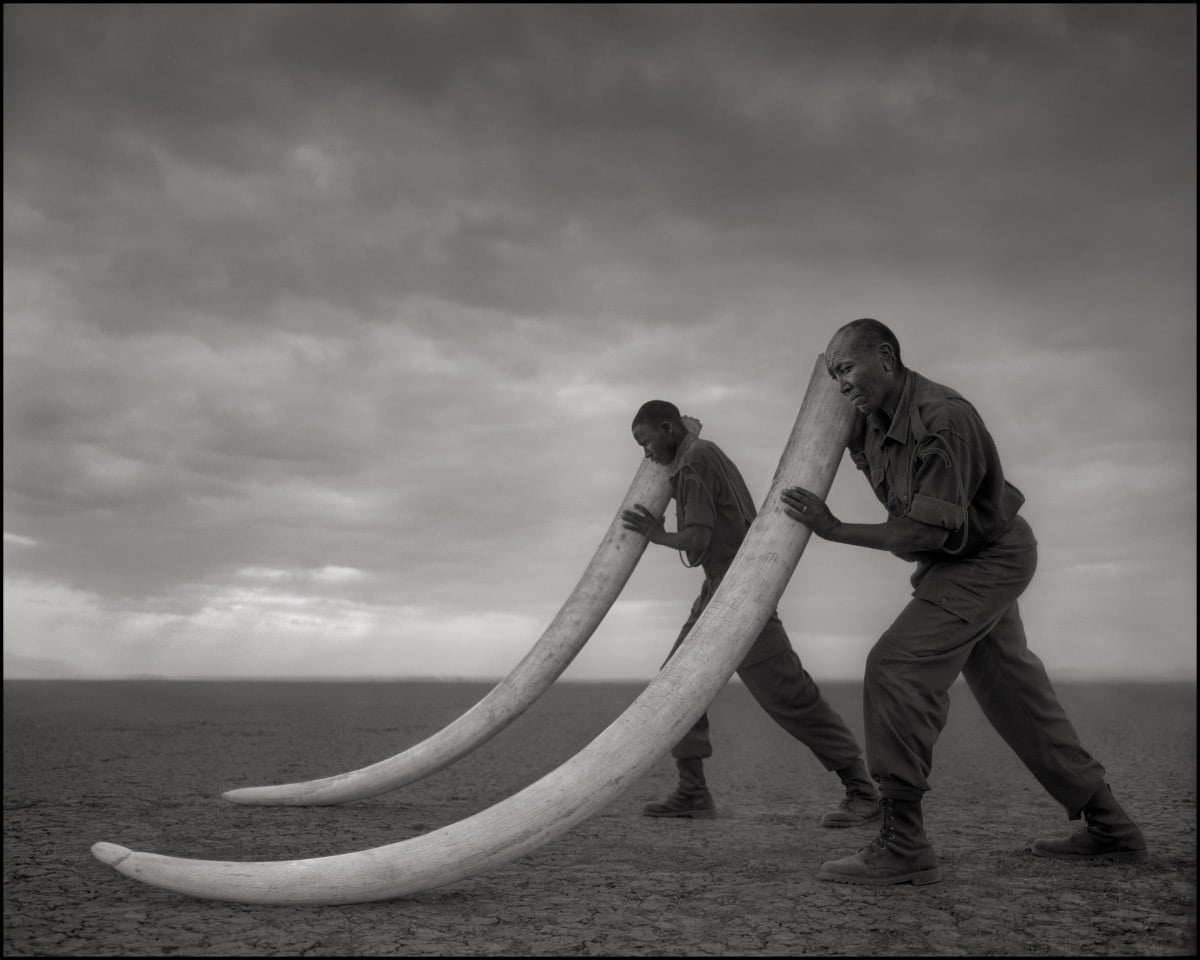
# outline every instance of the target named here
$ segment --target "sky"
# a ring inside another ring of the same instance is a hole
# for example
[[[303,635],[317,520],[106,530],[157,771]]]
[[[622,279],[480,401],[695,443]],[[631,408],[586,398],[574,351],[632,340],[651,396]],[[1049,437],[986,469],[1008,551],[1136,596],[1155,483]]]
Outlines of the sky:
[[[534,643],[584,571],[641,461],[628,425],[643,400],[671,399],[735,461],[761,503],[819,355],[841,323],[871,315],[895,330],[908,366],[967,395],[984,417],[1040,543],[1039,571],[1020,602],[1030,644],[1055,679],[1196,679],[1196,14],[1194,5],[97,5],[5,4],[4,22],[4,677],[504,677]],[[860,679],[868,649],[908,601],[910,565],[888,554],[812,539],[778,607],[799,656],[816,679]],[[564,680],[652,679],[700,589],[700,573],[654,545]],[[846,457],[828,501],[841,520],[878,523],[885,514]]]

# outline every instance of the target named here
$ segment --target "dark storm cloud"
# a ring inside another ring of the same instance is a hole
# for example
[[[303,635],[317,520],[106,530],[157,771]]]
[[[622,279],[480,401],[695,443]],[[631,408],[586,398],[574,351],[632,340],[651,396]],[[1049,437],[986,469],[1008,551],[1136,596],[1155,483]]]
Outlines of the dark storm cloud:
[[[111,330],[235,297],[242,322],[255,321],[282,289],[366,309],[403,293],[424,293],[516,311],[594,315],[601,302],[685,324],[737,277],[760,275],[790,261],[829,265],[845,258],[950,258],[949,269],[1036,270],[1046,250],[1085,260],[1097,256],[1113,206],[1155,197],[1168,227],[1187,197],[1195,144],[1162,122],[1194,103],[1190,49],[1164,11],[869,6],[854,14],[817,8],[535,7],[316,7],[57,10],[53,29],[38,29],[52,14],[20,10],[8,30],[8,118],[17,148],[8,152],[6,183],[78,235],[73,251]],[[309,143],[337,186],[318,188],[295,155]],[[689,255],[693,244],[727,263],[714,278]],[[624,289],[606,289],[604,266],[624,263]],[[121,303],[130,285],[144,298],[138,312]],[[1161,256],[1185,256],[1165,231]],[[122,243],[122,227],[133,225],[145,240]],[[1115,125],[1126,131],[1118,150],[1108,140]],[[680,245],[678,219],[696,225]]]

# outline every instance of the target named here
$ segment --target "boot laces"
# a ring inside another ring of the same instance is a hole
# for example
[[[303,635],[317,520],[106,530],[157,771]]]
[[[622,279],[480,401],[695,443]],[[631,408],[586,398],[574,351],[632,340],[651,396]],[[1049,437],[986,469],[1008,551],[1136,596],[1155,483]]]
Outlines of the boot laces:
[[[895,837],[895,824],[891,798],[884,797],[880,799],[879,804],[882,812],[883,820],[879,831],[865,847],[861,848],[860,852],[868,856],[877,856],[888,852],[890,848],[890,843]]]
[[[863,848],[863,852],[869,855],[879,855],[887,852],[889,848],[881,835],[877,835]]]
[[[879,833],[868,846],[868,849],[881,853],[890,849],[895,839],[895,816],[892,797],[882,797],[879,802],[882,815],[882,822]]]

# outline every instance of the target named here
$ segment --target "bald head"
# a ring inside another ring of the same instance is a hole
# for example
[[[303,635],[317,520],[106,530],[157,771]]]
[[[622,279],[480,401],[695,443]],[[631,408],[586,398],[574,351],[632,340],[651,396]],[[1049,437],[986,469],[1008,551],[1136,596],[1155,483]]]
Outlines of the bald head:
[[[831,363],[834,356],[850,354],[858,356],[865,354],[878,354],[880,346],[886,346],[898,371],[904,369],[901,359],[900,346],[894,333],[884,324],[872,318],[860,318],[843,325],[834,335],[826,352],[827,365]]]
[[[895,335],[883,323],[864,317],[846,324],[837,331],[826,349],[825,360],[829,374],[838,382],[839,391],[865,416],[880,411],[891,417],[905,378],[905,370],[900,361],[900,349]]]

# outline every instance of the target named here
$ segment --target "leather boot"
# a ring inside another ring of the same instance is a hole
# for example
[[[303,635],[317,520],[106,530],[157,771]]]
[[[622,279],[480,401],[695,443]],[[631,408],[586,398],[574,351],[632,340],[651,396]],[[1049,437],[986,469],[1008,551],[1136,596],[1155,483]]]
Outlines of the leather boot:
[[[683,817],[701,819],[712,818],[716,816],[715,804],[707,788],[701,759],[677,759],[676,763],[679,771],[679,783],[676,789],[666,800],[647,803],[642,810],[643,815],[655,817]]]
[[[1086,828],[1062,839],[1035,840],[1030,847],[1034,856],[1071,860],[1109,860],[1117,862],[1145,863],[1151,859],[1144,837],[1115,799],[1108,785],[1104,783],[1083,808]]]
[[[882,823],[879,835],[855,855],[823,863],[818,873],[818,879],[851,884],[880,885],[910,883],[917,885],[935,883],[942,878],[934,849],[924,834],[920,801],[884,797],[880,801]]]
[[[880,818],[879,795],[878,790],[870,777],[862,760],[860,758],[838,772],[845,789],[845,796],[840,802],[838,808],[825,815],[822,820],[822,826],[833,828],[845,828],[875,821]]]

